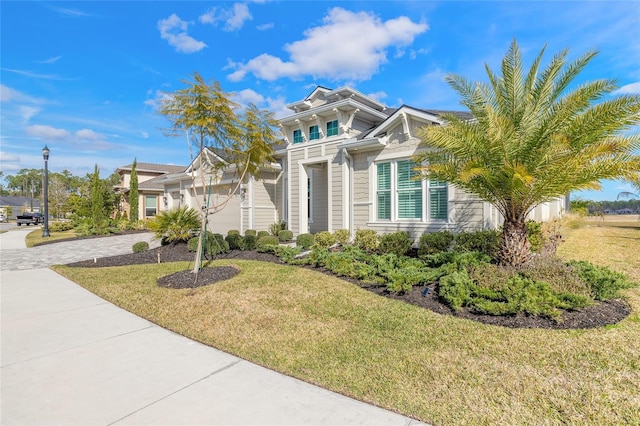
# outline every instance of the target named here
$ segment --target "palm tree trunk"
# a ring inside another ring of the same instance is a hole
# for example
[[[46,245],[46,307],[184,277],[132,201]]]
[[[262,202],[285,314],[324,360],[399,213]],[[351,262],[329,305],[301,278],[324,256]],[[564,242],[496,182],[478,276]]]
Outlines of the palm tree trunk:
[[[524,218],[511,219],[505,218],[504,226],[497,257],[500,264],[505,266],[518,267],[525,265],[530,260],[531,254],[530,244],[528,238],[527,227]]]

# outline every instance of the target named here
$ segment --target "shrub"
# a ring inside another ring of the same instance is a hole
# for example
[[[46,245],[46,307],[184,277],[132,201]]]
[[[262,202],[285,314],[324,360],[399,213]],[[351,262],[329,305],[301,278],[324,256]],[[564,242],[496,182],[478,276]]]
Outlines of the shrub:
[[[284,242],[291,241],[293,238],[293,232],[288,230],[280,230],[277,235],[279,239],[280,242]]]
[[[229,248],[232,250],[242,250],[243,246],[243,237],[239,234],[229,234],[225,237],[225,241],[229,244]]]
[[[249,229],[245,231],[245,236],[251,235],[249,236],[255,236],[257,235],[257,231],[252,229]]]
[[[274,236],[278,236],[280,231],[286,230],[287,226],[286,221],[282,220],[281,221],[270,224],[269,230],[270,234]]]
[[[533,256],[530,262],[523,268],[519,270],[520,274],[536,281],[543,281],[548,283],[554,291],[564,293],[571,293],[582,296],[591,296],[591,290],[589,286],[576,272],[573,267],[565,263],[560,259],[554,256]]]
[[[366,251],[371,252],[375,252],[379,245],[379,238],[377,234],[374,230],[362,229],[357,229],[355,235],[355,239],[354,244],[359,248]]]
[[[197,237],[192,237],[192,238],[188,240],[187,247],[189,252],[195,252],[197,251],[198,241],[199,238]]]
[[[230,229],[232,230],[228,230],[227,235],[231,235],[235,234],[240,235],[240,231],[235,229]]]
[[[256,242],[256,250],[259,252],[275,252],[275,248],[279,246],[279,241],[278,237],[270,235],[265,235],[265,236],[258,238]]]
[[[383,235],[380,239],[378,250],[381,254],[394,253],[399,256],[403,256],[412,248],[413,240],[409,236],[409,232],[399,231]]]
[[[152,219],[148,220],[147,225],[152,232],[154,232],[157,238],[161,238],[168,243],[175,243],[181,241],[188,241],[200,227],[200,219],[197,211],[191,208],[186,207],[161,212]]]
[[[335,238],[333,234],[327,231],[322,231],[314,235],[314,247],[319,248],[327,248],[331,246],[335,243]]]
[[[296,246],[298,246],[305,250],[307,250],[313,246],[315,239],[315,237],[311,234],[306,233],[304,234],[299,234],[296,239]]]
[[[583,281],[589,286],[593,299],[604,301],[613,298],[620,297],[619,290],[633,287],[637,285],[629,280],[624,274],[613,271],[606,267],[596,266],[586,261],[572,261],[570,264],[578,274]]]
[[[257,239],[256,236],[250,235],[245,235],[243,238],[242,244],[243,250],[254,250],[256,247],[256,243]]]
[[[463,271],[455,271],[450,274],[445,276],[440,279],[439,288],[439,295],[453,310],[460,310],[462,307],[467,305],[471,299],[471,289],[475,284],[464,269]]]
[[[147,242],[143,241],[139,242],[138,242],[133,245],[132,249],[134,253],[140,253],[148,250],[149,249],[149,245]]]
[[[334,235],[336,242],[343,246],[347,245],[350,241],[351,235],[350,236],[350,231],[347,229],[339,229],[334,232]]]
[[[59,222],[52,222],[49,226],[49,230],[52,232],[61,232],[73,229],[73,223],[69,221],[65,221],[63,222],[57,221]]]
[[[448,250],[454,238],[453,234],[447,230],[430,233],[425,233],[419,238],[418,253],[419,256],[424,256],[434,254],[440,252],[444,252]]]
[[[284,263],[291,263],[295,258],[295,256],[301,252],[301,248],[297,247],[282,246],[278,245],[274,251],[275,255],[279,257]]]
[[[205,249],[206,254],[210,255],[214,255],[222,253],[227,253],[230,249],[229,245],[226,241],[215,238],[211,238],[206,240]]]
[[[493,258],[495,258],[499,245],[500,239],[500,232],[496,230],[480,230],[482,231],[468,232],[463,232],[456,234],[454,238],[455,242],[454,250],[461,252],[473,252],[475,251],[484,253]]]
[[[271,235],[268,233],[270,232],[265,231],[258,231],[257,234],[257,238],[260,239],[262,237]]]

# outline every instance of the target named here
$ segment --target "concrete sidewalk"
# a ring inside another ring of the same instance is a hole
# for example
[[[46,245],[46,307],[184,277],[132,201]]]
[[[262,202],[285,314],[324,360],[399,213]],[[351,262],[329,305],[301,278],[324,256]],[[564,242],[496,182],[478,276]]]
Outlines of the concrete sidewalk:
[[[422,423],[271,371],[170,332],[106,302],[49,269],[1,270],[0,277],[2,320],[1,399],[0,424],[5,425],[49,424],[80,425],[142,424],[227,425],[418,425]],[[95,240],[84,240],[69,245],[64,252],[81,252]],[[4,256],[7,246],[4,233],[0,235],[0,256]]]

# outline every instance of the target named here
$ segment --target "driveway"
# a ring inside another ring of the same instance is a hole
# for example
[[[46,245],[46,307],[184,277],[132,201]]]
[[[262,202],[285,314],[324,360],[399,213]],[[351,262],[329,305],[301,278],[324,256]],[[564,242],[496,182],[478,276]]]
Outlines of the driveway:
[[[14,230],[0,235],[1,281],[1,390],[0,425],[110,425],[115,424],[186,425],[418,425],[422,423],[269,370],[173,333],[106,302],[49,269],[49,265],[129,252],[134,242],[151,239],[149,234],[141,234],[59,243],[28,249],[24,248],[24,236],[31,230]]]

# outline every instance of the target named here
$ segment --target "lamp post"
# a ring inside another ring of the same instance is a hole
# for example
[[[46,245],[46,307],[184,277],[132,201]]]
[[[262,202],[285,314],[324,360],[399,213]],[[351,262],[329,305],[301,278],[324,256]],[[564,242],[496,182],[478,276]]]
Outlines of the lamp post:
[[[50,151],[46,145],[42,150],[44,161],[44,228],[43,232],[42,237],[49,237],[50,235],[49,231],[48,214],[48,162]]]

